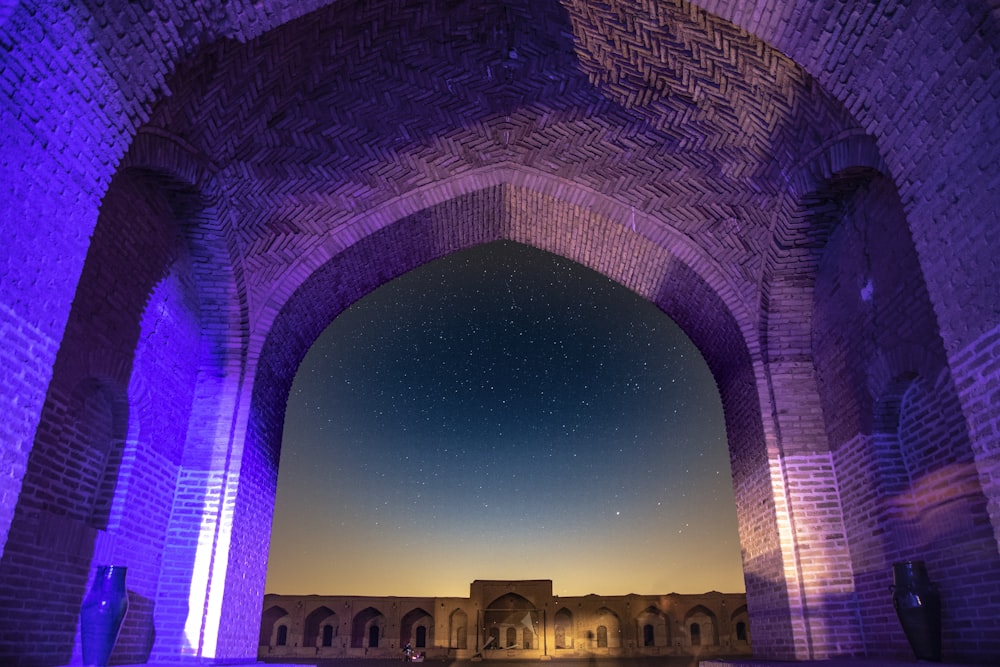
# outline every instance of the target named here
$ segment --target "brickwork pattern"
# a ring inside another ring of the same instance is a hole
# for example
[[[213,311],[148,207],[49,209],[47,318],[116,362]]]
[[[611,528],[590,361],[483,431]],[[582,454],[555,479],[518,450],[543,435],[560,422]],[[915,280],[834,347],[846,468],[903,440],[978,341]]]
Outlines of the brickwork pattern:
[[[870,134],[877,138],[906,208],[917,250],[925,264],[929,291],[939,312],[946,349],[950,357],[993,328],[990,303],[1000,268],[989,256],[997,244],[996,203],[1000,185],[1000,115],[995,113],[1000,96],[1000,24],[990,3],[956,3],[932,7],[918,7],[899,1],[878,4],[828,3],[801,12],[792,4],[773,7],[771,3],[730,3],[717,0],[699,0],[695,3],[734,21],[791,56],[837,98]],[[969,268],[958,275],[938,249],[946,247],[950,257],[962,257]]]
[[[829,453],[788,455],[784,458],[790,514],[794,519],[793,531],[795,538],[795,568],[800,579],[811,654],[816,655],[857,655],[863,653],[861,625],[857,614],[858,604],[852,572],[848,538],[844,525],[840,490],[834,465]]]
[[[860,621],[865,629],[866,652],[907,658],[910,650],[898,628],[899,623],[886,587],[891,584],[891,563],[906,560],[907,556],[896,542],[905,533],[900,498],[905,497],[909,482],[900,454],[897,434],[880,432],[869,436],[859,435],[832,453],[843,504],[849,507],[849,516],[843,518],[846,537],[850,546],[850,557],[853,575],[853,586],[857,596]]]
[[[127,563],[130,609],[116,648],[116,655],[123,660],[143,660],[149,655],[156,633],[163,623],[156,615],[155,601],[160,587],[162,556],[170,520],[170,509],[186,434],[187,417],[192,411],[196,369],[185,361],[199,349],[201,333],[193,323],[199,322],[197,304],[191,301],[194,292],[185,261],[177,261],[169,275],[154,288],[142,320],[128,397],[133,423],[119,474],[109,529],[98,538],[94,562],[122,562]],[[155,388],[146,384],[149,378],[157,378]]]
[[[0,570],[4,584],[4,617],[17,619],[18,638],[8,637],[1,653],[10,664],[66,663],[79,647],[75,621],[52,626],[51,617],[75,619],[95,565],[107,563],[126,565],[132,606],[115,655],[120,660],[141,660],[148,656],[154,631],[153,602],[160,584],[159,565],[190,404],[190,392],[196,370],[187,361],[199,343],[197,303],[166,198],[156,195],[141,181],[121,173],[101,212],[109,222],[92,241],[83,287],[77,293],[15,512],[21,532],[4,552]],[[42,613],[34,613],[24,591],[53,598]],[[116,265],[134,267],[127,281],[108,268]],[[144,382],[157,377],[155,405]],[[30,657],[18,652],[22,641],[34,646]],[[171,264],[177,273],[163,276]]]
[[[729,282],[747,308],[756,309],[751,289],[759,280],[761,252],[767,247],[768,212],[775,207],[776,169],[788,150],[776,148],[770,135],[794,134],[797,152],[824,138],[794,130],[806,119],[833,135],[851,123],[791,63],[739,30],[728,30],[680,5],[652,20],[647,30],[667,31],[668,18],[683,26],[675,51],[698,54],[698,68],[677,73],[657,100],[608,102],[609,93],[576,72],[579,59],[589,53],[563,36],[570,30],[581,35],[607,26],[599,15],[582,24],[563,11],[534,3],[509,9],[498,27],[489,12],[468,6],[437,18],[457,37],[438,48],[439,27],[418,9],[375,4],[363,7],[332,7],[246,45],[211,49],[177,76],[184,81],[201,76],[201,85],[180,87],[153,115],[151,125],[167,128],[223,165],[219,178],[236,208],[246,212],[238,228],[252,291],[268,293],[289,277],[289,262],[308,254],[360,215],[416,189],[493,164],[515,164],[520,169],[532,169],[625,204],[642,218],[672,225],[738,273]],[[753,97],[776,105],[747,116],[713,111]],[[665,31],[628,37],[653,44],[668,38]],[[337,48],[304,52],[299,45],[318,40]],[[515,67],[507,61],[508,40],[519,53]],[[720,88],[719,77],[727,77],[717,100],[701,97]],[[623,78],[615,84],[631,90],[640,84]],[[400,43],[411,44],[404,60],[398,51]],[[248,67],[257,73],[251,82],[242,74]],[[493,101],[516,100],[510,108]],[[510,64],[508,79],[498,73]],[[706,142],[706,135],[725,138]]]
[[[177,482],[172,500],[170,521],[165,538],[160,577],[161,586],[156,597],[157,624],[155,641],[149,656],[149,662],[165,662],[195,658],[200,655],[207,633],[212,633],[214,629],[205,627],[207,600],[194,598],[195,605],[193,609],[191,591],[203,591],[209,588],[211,581],[210,570],[213,560],[224,479],[223,471],[189,470],[182,466],[177,472]]]
[[[0,588],[11,609],[21,609],[31,577],[57,590],[60,639],[51,656],[69,655],[71,610],[85,588],[87,559],[147,548],[135,578],[147,592],[156,578],[158,540],[166,544],[155,604],[136,605],[139,619],[157,615],[157,656],[245,655],[237,619],[219,631],[224,595],[234,607],[257,599],[266,533],[248,517],[269,514],[268,481],[277,464],[282,397],[321,317],[301,306],[320,304],[328,316],[395,274],[476,241],[508,238],[545,247],[592,266],[655,301],[684,326],[705,353],[725,399],[751,608],[759,648],[777,657],[835,650],[823,637],[840,637],[839,609],[810,616],[822,591],[796,554],[819,546],[795,531],[810,524],[811,468],[793,464],[832,452],[837,484],[823,467],[816,493],[839,491],[859,601],[874,596],[879,549],[887,563],[913,534],[935,535],[942,521],[914,526],[848,474],[876,461],[875,486],[896,477],[902,460],[937,518],[946,509],[939,492],[951,483],[963,491],[951,507],[974,518],[967,545],[993,564],[1000,535],[1000,463],[997,444],[997,248],[1000,243],[1000,24],[989,4],[837,3],[679,1],[399,3],[169,2],[146,6],[114,0],[100,5],[20,4],[0,10],[0,189],[4,244],[0,245],[0,348],[3,424]],[[148,326],[165,268],[179,247],[188,258],[168,282],[181,298],[166,302],[179,323],[167,345]],[[930,540],[937,571],[966,600],[976,600],[979,577]],[[113,396],[79,429],[67,414],[82,386]],[[950,617],[949,640],[964,643],[982,620],[971,605]],[[870,273],[851,264],[849,248],[896,247]],[[345,286],[324,296],[311,278],[339,265]],[[138,524],[147,502],[174,508],[169,523]],[[996,646],[969,638],[963,658],[995,658]],[[878,321],[853,301],[866,287],[872,277]],[[835,231],[853,226],[883,240],[847,243]],[[840,563],[844,544],[834,539],[817,563]],[[902,414],[893,437],[882,430],[890,403]],[[109,435],[116,447],[107,459],[86,443]],[[74,446],[90,464],[58,467]],[[847,346],[856,323],[876,334]],[[142,631],[130,632],[126,650],[141,653]],[[177,384],[162,387],[158,375],[170,367]],[[117,476],[98,473],[98,459],[118,468]],[[3,633],[15,655],[25,638]],[[129,429],[113,425],[127,403]],[[151,218],[161,223],[152,237],[140,231]],[[917,378],[904,402],[900,379]],[[904,538],[876,538],[887,525]],[[52,549],[29,555],[34,539]],[[165,498],[175,472],[183,482]],[[876,513],[864,520],[854,501]]]
[[[919,272],[914,249],[905,242],[907,234],[898,202],[883,178],[862,183],[857,180],[830,204],[840,218],[826,245],[817,277],[814,353],[831,445],[835,447],[840,490],[840,508],[853,563],[853,590],[859,598],[860,618],[866,629],[880,629],[869,640],[868,652],[879,650],[905,657],[909,648],[897,640],[883,643],[897,625],[885,587],[893,561],[924,559],[948,592],[977,601],[975,605],[955,604],[946,611],[946,640],[955,659],[972,660],[997,653],[991,640],[996,610],[979,613],[980,605],[990,608],[993,603],[983,598],[978,586],[995,581],[1000,564],[986,511],[986,498],[974,467],[971,436],[964,424],[956,387],[948,371],[929,297],[921,284],[901,278]],[[962,575],[971,566],[962,564],[971,552],[979,563],[975,584]],[[961,546],[954,551],[959,533]]]
[[[272,452],[268,444],[253,435],[246,438],[238,475],[230,478],[229,483],[234,495],[231,513],[233,527],[227,566],[229,574],[222,603],[225,612],[222,616],[219,629],[219,654],[250,660],[256,656],[253,646],[258,634],[258,624],[263,603],[268,556],[261,546],[269,543],[277,481],[277,467],[271,458]]]
[[[1000,439],[1000,412],[995,409],[1000,403],[1000,381],[997,377],[1000,354],[1000,326],[972,343],[957,356],[952,371],[958,379],[956,384],[973,444],[973,450],[981,482],[988,499],[988,509],[994,528],[995,539],[1000,543],[1000,449],[995,446]]]

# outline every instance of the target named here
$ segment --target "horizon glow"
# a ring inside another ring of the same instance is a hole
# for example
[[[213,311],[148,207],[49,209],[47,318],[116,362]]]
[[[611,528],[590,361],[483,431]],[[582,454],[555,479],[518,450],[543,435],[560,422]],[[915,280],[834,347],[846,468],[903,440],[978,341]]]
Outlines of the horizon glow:
[[[287,406],[266,592],[284,594],[465,597],[475,579],[551,579],[556,595],[744,592],[727,442],[718,391],[701,355],[679,328],[653,304],[597,273],[569,260],[513,243],[499,242],[465,250],[420,267],[376,290],[343,312],[314,343],[298,371]]]

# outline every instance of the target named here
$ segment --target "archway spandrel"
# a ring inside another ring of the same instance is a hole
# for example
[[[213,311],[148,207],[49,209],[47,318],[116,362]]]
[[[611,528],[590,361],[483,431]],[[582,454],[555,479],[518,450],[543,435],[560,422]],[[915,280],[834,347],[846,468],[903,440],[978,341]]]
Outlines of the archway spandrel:
[[[513,240],[561,255],[594,269],[656,303],[677,320],[700,300],[685,298],[684,281],[694,279],[705,284],[696,294],[716,293],[722,310],[731,311],[744,337],[756,348],[753,309],[755,285],[729,269],[678,230],[586,189],[570,187],[560,179],[512,171],[502,172],[498,177],[530,182],[541,189],[531,190],[503,182],[484,190],[474,190],[479,180],[459,178],[415,193],[416,202],[437,202],[402,219],[393,220],[390,214],[415,207],[403,198],[391,207],[377,209],[356,225],[334,235],[307,237],[314,240],[310,253],[293,257],[278,247],[266,256],[246,262],[251,269],[262,268],[257,277],[262,281],[249,296],[250,302],[264,304],[254,317],[255,329],[265,332],[294,293],[340,258],[357,252],[366,253],[380,280],[397,276],[418,265],[470,245],[501,239]],[[310,298],[340,303],[331,310],[324,307],[308,316],[309,321],[326,322],[377,285],[366,278],[369,288],[352,287],[358,276],[371,272],[361,265]],[[611,216],[578,206],[577,200],[614,212]],[[689,268],[679,273],[669,267],[690,264]],[[260,350],[252,345],[251,357]],[[660,300],[668,292],[675,296]],[[716,326],[704,324],[706,331]]]
[[[293,235],[323,235],[413,192],[456,178],[484,179],[478,189],[498,184],[490,172],[514,165],[572,183],[576,196],[589,190],[660,218],[683,206],[746,208],[745,214],[728,214],[744,227],[739,236],[751,237],[768,226],[751,211],[774,209],[771,200],[785,188],[770,136],[785,124],[798,125],[802,105],[811,111],[830,104],[788,60],[746,34],[681,4],[662,11],[644,38],[665,51],[658,53],[640,39],[630,52],[662,87],[658,103],[618,103],[580,74],[578,45],[566,37],[575,33],[583,41],[599,41],[603,24],[572,19],[575,11],[550,2],[510,7],[499,27],[457,11],[411,16],[407,7],[392,15],[382,3],[372,3],[363,16],[332,5],[245,43],[209,47],[189,64],[151,122],[184,136],[220,166],[231,202],[242,212],[238,230],[250,256],[265,248],[293,256],[309,242]],[[506,32],[522,51],[513,79],[500,81],[494,71],[496,31]],[[444,64],[428,36],[454,27],[485,39],[453,46],[462,56]],[[409,43],[413,61],[401,70],[395,53],[401,40]],[[761,106],[778,94],[810,103]],[[680,52],[696,58],[693,67],[677,69]],[[338,44],[333,51],[300,48],[317,42]],[[750,113],[733,113],[735,103],[757,109]],[[243,109],[260,109],[262,115],[246,118]],[[691,230],[680,216],[673,222],[687,233]],[[248,66],[259,79],[245,81]],[[795,146],[802,151],[803,136],[796,136]],[[755,72],[753,85],[740,83]],[[395,211],[395,218],[415,211]],[[512,105],[492,104],[510,98]]]

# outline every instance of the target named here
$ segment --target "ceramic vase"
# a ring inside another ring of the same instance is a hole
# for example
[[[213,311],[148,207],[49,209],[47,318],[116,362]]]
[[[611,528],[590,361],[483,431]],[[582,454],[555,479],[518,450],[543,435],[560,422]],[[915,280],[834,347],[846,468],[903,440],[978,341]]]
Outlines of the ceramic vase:
[[[126,583],[126,567],[114,565],[98,567],[92,586],[82,603],[81,612],[81,637],[83,664],[88,667],[106,667],[116,642],[129,605]]]
[[[940,662],[941,658],[941,637],[940,598],[936,588],[930,581],[923,561],[909,561],[893,564],[893,585],[889,588],[892,593],[894,607],[908,641],[918,660]]]

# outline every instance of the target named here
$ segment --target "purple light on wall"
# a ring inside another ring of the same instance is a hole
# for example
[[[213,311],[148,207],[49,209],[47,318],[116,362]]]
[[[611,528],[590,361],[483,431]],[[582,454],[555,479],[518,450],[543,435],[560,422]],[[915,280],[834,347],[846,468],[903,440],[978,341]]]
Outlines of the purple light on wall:
[[[874,288],[872,279],[868,278],[864,285],[862,287],[860,291],[861,300],[867,303],[872,301],[874,294]]]

